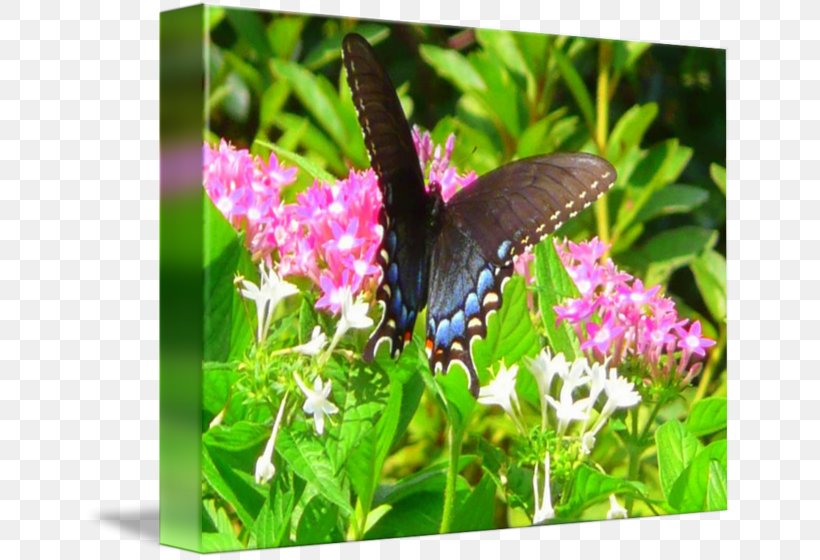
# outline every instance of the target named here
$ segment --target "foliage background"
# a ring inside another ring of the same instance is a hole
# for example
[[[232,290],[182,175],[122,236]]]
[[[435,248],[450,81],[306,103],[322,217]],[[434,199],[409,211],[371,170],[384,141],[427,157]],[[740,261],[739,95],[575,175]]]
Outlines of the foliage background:
[[[617,166],[620,178],[604,212],[585,212],[559,233],[579,240],[596,235],[614,242],[612,257],[618,265],[651,283],[662,283],[686,316],[702,320],[705,334],[719,341],[698,385],[658,416],[658,423],[691,417],[691,402],[725,395],[725,58],[724,51],[586,39],[294,16],[212,8],[210,14],[208,137],[213,143],[222,137],[265,157],[269,142],[338,177],[350,167],[367,168],[367,158],[346,86],[340,76],[339,48],[343,34],[354,29],[372,40],[397,88],[411,122],[431,131],[440,144],[451,131],[458,135],[454,161],[459,168],[482,173],[516,157],[561,150],[603,152]],[[316,542],[345,539],[346,519],[356,515],[348,494],[362,495],[361,488],[333,489],[323,485],[328,473],[312,472],[304,454],[308,430],[288,432],[277,450],[292,468],[262,491],[244,477],[268,434],[269,411],[256,412],[245,401],[232,408],[223,430],[205,431],[204,545],[212,550]],[[374,538],[436,532],[438,521],[424,522],[440,508],[446,456],[447,419],[420,383],[401,387],[418,393],[417,410],[402,414],[403,428],[388,445],[373,503],[400,505],[385,514],[391,523],[373,523],[356,537]],[[493,461],[503,462],[496,450],[509,451],[504,416],[485,414],[473,419],[469,441],[459,491],[459,505],[465,513],[478,503],[494,505],[484,518],[461,520],[454,531],[526,524],[527,472],[509,470],[522,495],[494,501]],[[238,375],[229,367],[215,365],[206,371],[204,426],[221,407]],[[224,275],[254,270],[239,248],[213,252]],[[670,495],[650,456],[645,481],[650,496],[669,505]],[[295,509],[304,521],[284,534],[271,535],[275,514]],[[725,439],[725,405],[705,432],[676,434],[680,443],[698,435]],[[210,358],[223,364],[244,346],[235,339]],[[578,519],[601,519],[606,509],[603,503],[579,511]],[[389,403],[392,385],[386,375],[371,388]],[[320,487],[328,501],[304,495],[306,482]],[[230,231],[215,232],[214,244],[231,247]],[[304,332],[305,310],[294,314],[293,332]],[[293,196],[313,180],[304,172],[289,194]],[[331,372],[341,381],[357,372]],[[635,508],[635,515],[651,514],[659,510]],[[290,495],[295,504],[280,503],[281,497]],[[659,511],[686,511],[668,506]]]

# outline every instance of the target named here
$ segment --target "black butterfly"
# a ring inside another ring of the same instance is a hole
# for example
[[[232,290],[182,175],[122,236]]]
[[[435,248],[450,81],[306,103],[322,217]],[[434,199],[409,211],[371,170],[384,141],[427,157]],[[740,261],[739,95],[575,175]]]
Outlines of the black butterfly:
[[[600,157],[582,153],[551,154],[527,158],[502,166],[483,176],[444,203],[437,184],[427,191],[409,126],[392,83],[368,42],[358,34],[348,34],[343,41],[343,58],[348,80],[372,166],[378,177],[383,199],[380,220],[384,233],[377,259],[383,274],[376,296],[383,305],[382,319],[366,345],[363,358],[370,362],[380,344],[387,341],[394,359],[410,340],[418,313],[427,305],[426,348],[432,371],[446,373],[452,362],[459,362],[467,370],[470,391],[476,396],[480,387],[471,356],[472,342],[485,336],[487,315],[500,308],[503,285],[513,272],[513,256],[542,239],[610,189],[617,175],[612,165]]]

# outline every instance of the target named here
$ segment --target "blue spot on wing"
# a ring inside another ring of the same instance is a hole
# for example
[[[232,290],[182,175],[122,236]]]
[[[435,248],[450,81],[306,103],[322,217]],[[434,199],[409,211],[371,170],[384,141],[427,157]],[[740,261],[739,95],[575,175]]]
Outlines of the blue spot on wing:
[[[396,285],[398,281],[398,265],[394,261],[389,267],[387,273],[387,280],[391,287]]]
[[[465,316],[463,311],[458,311],[451,319],[450,327],[450,331],[453,338],[460,336],[464,336],[465,332]]]
[[[400,317],[403,308],[402,303],[401,291],[399,287],[395,286],[393,294],[391,300],[391,311],[396,317]]]
[[[396,247],[397,237],[395,231],[392,230],[388,232],[387,239],[387,245],[389,254],[391,259],[394,257]]]
[[[477,286],[477,290],[478,298],[483,298],[484,294],[492,287],[493,281],[493,274],[489,269],[485,268],[481,272],[479,276]]]
[[[480,311],[480,307],[478,298],[475,293],[470,293],[467,297],[465,301],[465,313],[468,318],[478,314]]]
[[[453,337],[450,328],[450,322],[448,319],[444,319],[439,323],[437,327],[435,339],[435,343],[437,347],[445,347],[449,346],[452,341]]]
[[[507,240],[502,242],[499,247],[497,253],[499,259],[506,259],[508,256],[512,245],[512,241]]]

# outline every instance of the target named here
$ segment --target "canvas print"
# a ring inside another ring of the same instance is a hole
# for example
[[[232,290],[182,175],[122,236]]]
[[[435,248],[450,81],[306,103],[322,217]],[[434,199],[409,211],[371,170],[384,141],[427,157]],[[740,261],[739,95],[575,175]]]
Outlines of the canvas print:
[[[164,537],[165,542],[211,552],[710,511],[726,509],[726,463],[725,54],[719,50],[493,30],[336,18],[199,6],[193,19],[201,23],[202,74],[196,220],[190,225],[163,211],[162,238],[193,227],[201,261],[194,284],[179,297],[201,298],[197,374],[178,392],[194,394],[195,489],[179,515],[191,519],[188,544]],[[161,337],[180,334],[170,316]],[[162,122],[179,118],[178,110],[168,109]],[[163,369],[163,379],[176,378],[173,368]]]

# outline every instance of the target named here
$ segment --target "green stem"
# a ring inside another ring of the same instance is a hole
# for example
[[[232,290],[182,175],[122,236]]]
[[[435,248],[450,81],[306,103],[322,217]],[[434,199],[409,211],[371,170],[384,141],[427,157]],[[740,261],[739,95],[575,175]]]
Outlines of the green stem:
[[[638,409],[633,409],[630,411],[632,423],[632,437],[629,446],[629,457],[628,480],[637,480],[640,468],[640,463],[639,459],[642,451],[637,439],[638,431]],[[634,500],[631,495],[626,498],[625,508],[627,509],[629,517],[632,517],[632,511]]]
[[[599,52],[599,63],[596,102],[596,120],[595,141],[601,156],[606,156],[607,146],[609,111],[609,75],[612,56],[611,45],[608,41],[601,41]],[[607,200],[607,196],[603,195],[594,206],[597,225],[598,235],[602,242],[606,243],[610,242],[609,220]]]
[[[645,425],[637,441],[640,445],[647,435],[653,423],[663,404],[663,401],[659,400],[655,404]]]
[[[719,363],[726,345],[726,326],[721,326],[715,351],[711,353],[703,372],[695,395],[693,399],[692,404],[696,403],[704,397],[711,382],[718,363]]]
[[[454,514],[456,487],[458,472],[458,467],[461,449],[461,433],[451,420],[448,432],[449,457],[442,518],[439,533],[444,534],[450,531]]]

